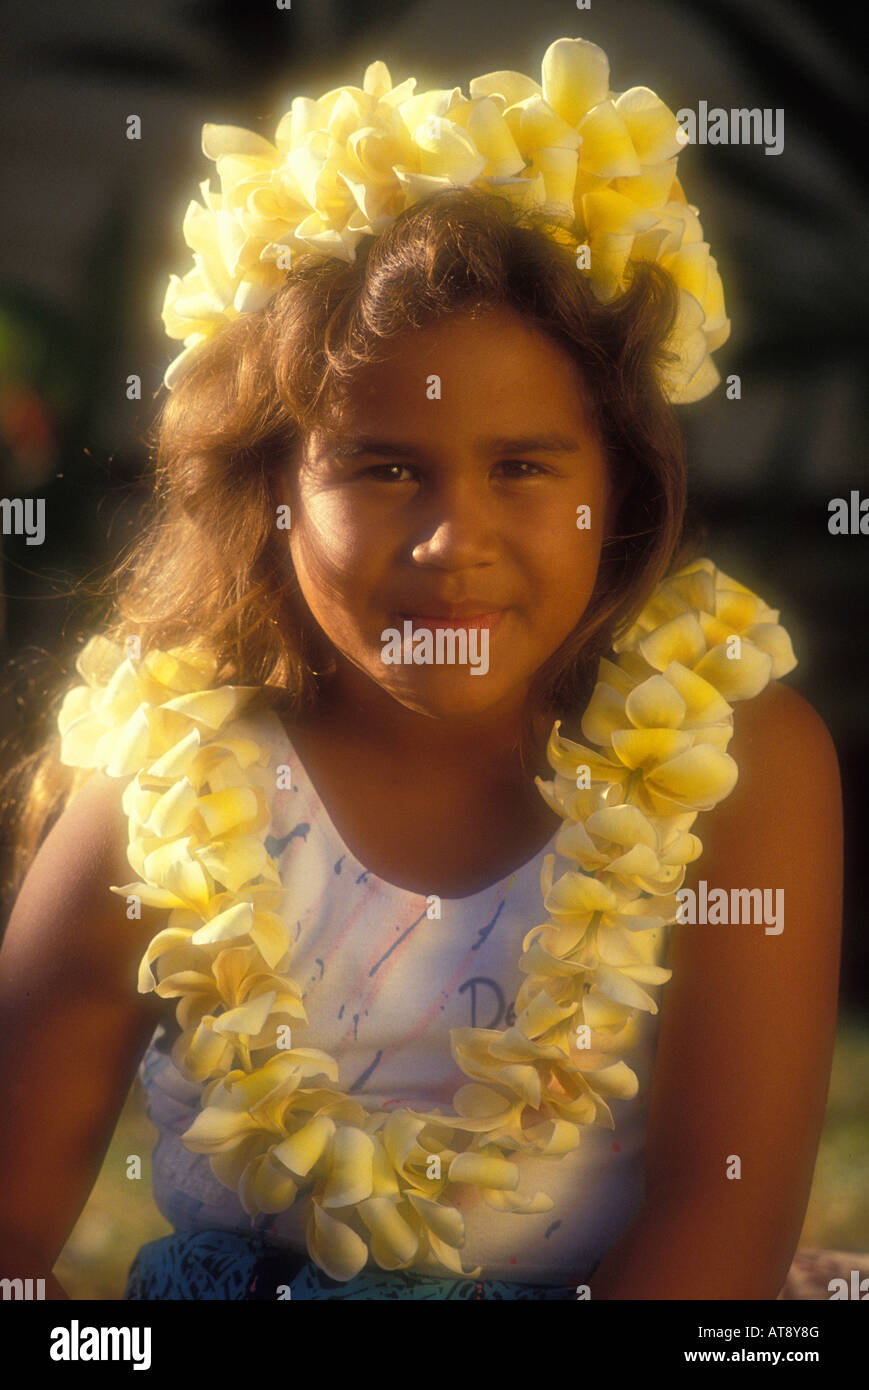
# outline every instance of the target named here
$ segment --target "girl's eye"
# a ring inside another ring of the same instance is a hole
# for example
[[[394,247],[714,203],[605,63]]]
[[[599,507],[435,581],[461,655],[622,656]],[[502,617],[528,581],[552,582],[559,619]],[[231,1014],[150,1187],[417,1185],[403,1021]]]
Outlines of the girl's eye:
[[[504,469],[532,470],[517,476],[533,477],[540,474],[544,474],[547,470],[532,462],[516,460],[508,460],[503,463]]]
[[[390,482],[402,482],[407,480],[396,476],[401,471],[408,472],[412,471],[405,465],[392,463],[372,466],[363,470],[363,476],[372,476],[381,481]]]
[[[371,476],[386,482],[402,482],[407,480],[397,476],[401,471],[412,472],[409,466],[396,463],[372,465],[364,470],[364,476]],[[532,477],[544,474],[547,470],[533,462],[517,460],[508,460],[503,462],[501,466],[506,470],[515,470],[511,475],[515,477]]]

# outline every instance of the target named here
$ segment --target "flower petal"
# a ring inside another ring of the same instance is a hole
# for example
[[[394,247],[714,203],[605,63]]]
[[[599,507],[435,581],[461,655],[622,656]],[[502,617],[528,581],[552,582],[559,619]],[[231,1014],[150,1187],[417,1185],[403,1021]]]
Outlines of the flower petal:
[[[373,1182],[373,1164],[374,1146],[370,1135],[353,1126],[340,1126],[331,1143],[329,1156],[330,1162],[322,1200],[323,1207],[342,1207],[360,1202],[371,1195]]]
[[[329,1215],[317,1201],[313,1200],[306,1234],[308,1251],[313,1261],[330,1277],[340,1282],[345,1282],[357,1275],[367,1262],[368,1248],[363,1240],[343,1222]]]
[[[606,98],[609,81],[609,61],[603,50],[596,45],[580,38],[562,38],[549,44],[542,61],[542,95],[546,102],[571,126],[576,128],[586,113]]]

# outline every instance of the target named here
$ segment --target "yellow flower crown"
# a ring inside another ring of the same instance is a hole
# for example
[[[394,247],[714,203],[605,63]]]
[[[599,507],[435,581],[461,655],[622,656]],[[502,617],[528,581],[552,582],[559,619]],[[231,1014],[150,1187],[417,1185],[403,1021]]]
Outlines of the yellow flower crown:
[[[503,1213],[537,1213],[554,1205],[545,1192],[520,1192],[522,1153],[558,1159],[578,1146],[582,1125],[615,1126],[606,1098],[633,1098],[638,1077],[618,1055],[631,1046],[639,1014],[658,1012],[647,987],[664,983],[672,973],[654,963],[650,933],[677,918],[676,892],[703,845],[690,831],[697,815],[727,797],[737,780],[737,766],[725,750],[733,732],[732,702],[750,698],[797,664],[778,612],[702,558],[662,583],[606,661],[581,724],[587,747],[552,732],[547,755],[556,777],[538,790],[563,819],[554,848],[574,866],[554,880],[555,855],[546,855],[541,876],[543,920],[524,936],[514,1025],[505,1030],[451,1029],[452,1058],[469,1080],[456,1091],[453,1112],[370,1111],[341,1087],[337,1062],[323,1050],[287,1045],[287,1034],[308,1022],[300,985],[293,977],[292,893],[266,849],[277,772],[242,712],[251,689],[215,685],[216,659],[196,648],[149,652],[137,661],[100,636],[91,640],[77,663],[86,684],[70,690],[59,715],[63,763],[130,779],[123,795],[135,882],[111,890],[171,914],[142,957],[138,990],[178,1000],[175,1061],[202,1089],[202,1109],[182,1139],[189,1150],[210,1155],[212,1170],[252,1217],[308,1201],[307,1247],[312,1260],[335,1280],[350,1280],[371,1258],[384,1270],[418,1267],[462,1273],[463,1225],[455,1199],[470,1188]]]
[[[298,96],[278,123],[273,142],[239,126],[203,126],[202,152],[216,162],[221,192],[211,192],[208,178],[200,184],[204,205],[192,200],[183,219],[184,240],[193,253],[194,267],[182,278],[171,274],[162,312],[166,333],[186,346],[165,371],[164,383],[170,390],[197,347],[238,316],[264,307],[283,283],[296,255],[314,253],[352,263],[361,237],[379,235],[403,210],[444,187],[473,186],[503,195],[523,209],[541,209],[576,239],[578,273],[587,274],[600,301],[610,301],[624,288],[629,261],[655,261],[672,274],[679,291],[679,318],[667,346],[676,360],[662,371],[662,386],[671,402],[688,403],[705,397],[721,379],[709,355],[730,336],[721,280],[694,206],[688,204],[676,174],[677,156],[686,142],[674,115],[651,89],[636,86],[620,94],[609,92],[609,61],[601,48],[578,37],[553,41],[542,58],[541,83],[515,71],[495,71],[471,80],[467,99],[458,87],[415,93],[415,77],[394,86],[387,64],[379,60],[366,67],[362,87],[338,87],[315,100]]]

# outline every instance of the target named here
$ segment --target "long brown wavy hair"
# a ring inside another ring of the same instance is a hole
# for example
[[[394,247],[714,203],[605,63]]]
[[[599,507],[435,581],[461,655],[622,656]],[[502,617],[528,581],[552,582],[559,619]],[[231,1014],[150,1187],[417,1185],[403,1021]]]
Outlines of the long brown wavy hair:
[[[356,369],[377,360],[386,339],[454,313],[509,306],[566,352],[581,373],[616,499],[594,593],[579,624],[536,674],[527,705],[564,719],[566,732],[590,693],[597,661],[676,561],[684,560],[685,471],[681,431],[658,383],[665,341],[676,317],[677,293],[670,277],[654,264],[635,265],[625,293],[603,305],[577,270],[574,239],[541,211],[518,210],[504,198],[478,189],[453,188],[409,207],[379,236],[359,243],[354,264],[307,255],[297,258],[283,285],[264,309],[241,316],[201,346],[162,406],[147,440],[157,466],[148,520],[102,590],[109,609],[104,632],[119,643],[138,636],[142,650],[196,642],[217,654],[221,679],[279,690],[290,719],[312,708],[330,663],[330,646],[307,609],[292,568],[285,535],[276,529],[277,476],[312,429],[332,421]],[[54,733],[7,777],[4,818],[15,825],[9,885],[18,884],[49,826],[87,774],[61,766]],[[44,711],[45,728],[51,727],[62,689]]]

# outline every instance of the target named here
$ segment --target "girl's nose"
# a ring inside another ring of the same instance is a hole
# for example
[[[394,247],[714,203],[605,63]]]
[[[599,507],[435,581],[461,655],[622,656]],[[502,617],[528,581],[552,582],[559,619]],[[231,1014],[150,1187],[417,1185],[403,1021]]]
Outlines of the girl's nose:
[[[412,544],[412,559],[419,564],[430,564],[441,568],[456,569],[493,563],[498,555],[497,539],[488,507],[477,489],[451,490],[449,497],[442,495],[426,509],[426,517],[417,530],[418,540]]]

